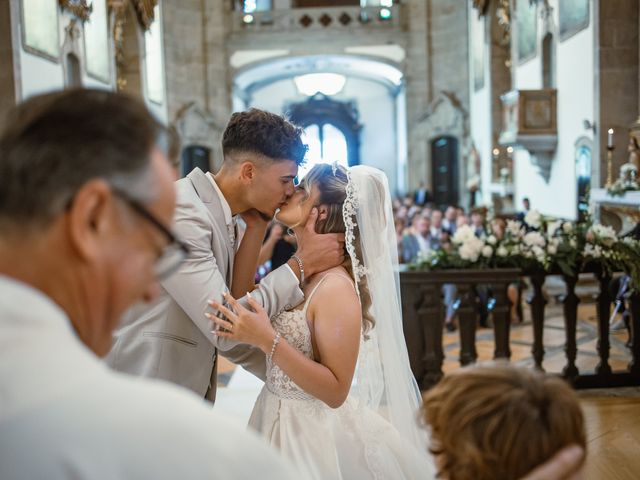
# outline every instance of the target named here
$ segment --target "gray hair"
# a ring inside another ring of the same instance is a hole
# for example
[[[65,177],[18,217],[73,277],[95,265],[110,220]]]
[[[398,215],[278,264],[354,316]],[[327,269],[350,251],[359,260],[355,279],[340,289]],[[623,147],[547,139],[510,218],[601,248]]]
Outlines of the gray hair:
[[[150,154],[155,147],[167,153],[166,129],[154,118],[140,101],[131,97],[103,90],[75,89],[33,97],[15,108],[8,117],[4,131],[0,135],[0,231],[46,226],[67,208],[80,188],[90,180],[100,178],[143,203],[151,202],[157,194],[150,166]]]

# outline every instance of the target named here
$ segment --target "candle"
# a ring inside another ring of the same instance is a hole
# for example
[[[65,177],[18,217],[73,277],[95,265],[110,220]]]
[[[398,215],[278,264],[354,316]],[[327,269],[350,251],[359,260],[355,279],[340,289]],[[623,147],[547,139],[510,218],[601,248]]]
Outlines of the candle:
[[[613,136],[614,130],[610,128],[608,131],[608,141],[607,146],[608,148],[612,148],[613,146]]]

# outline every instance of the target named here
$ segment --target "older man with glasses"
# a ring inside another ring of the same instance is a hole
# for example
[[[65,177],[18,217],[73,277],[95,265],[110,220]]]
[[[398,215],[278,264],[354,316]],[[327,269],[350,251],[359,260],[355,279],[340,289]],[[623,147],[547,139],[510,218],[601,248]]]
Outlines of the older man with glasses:
[[[174,271],[188,251],[170,230],[175,204],[174,175],[165,155],[165,131],[139,101],[106,91],[77,90],[34,97],[15,109],[0,136],[0,479],[123,479],[300,478],[257,438],[233,425],[207,407],[202,398],[180,388],[155,380],[132,377],[109,370],[100,360],[111,348],[113,331],[123,312],[136,302],[154,300],[160,293],[159,280]]]

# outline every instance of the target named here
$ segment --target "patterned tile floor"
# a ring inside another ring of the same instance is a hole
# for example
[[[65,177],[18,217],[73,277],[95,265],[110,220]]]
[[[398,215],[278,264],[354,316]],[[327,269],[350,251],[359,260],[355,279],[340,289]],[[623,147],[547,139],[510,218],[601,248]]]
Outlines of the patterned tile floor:
[[[548,372],[560,372],[566,364],[566,358],[564,350],[565,336],[562,311],[562,306],[551,301],[545,311],[545,321],[543,341],[545,352],[543,367]],[[584,373],[593,371],[599,360],[596,348],[597,342],[597,321],[595,303],[579,305],[576,342],[578,346],[576,364],[579,370]],[[524,323],[512,325],[510,334],[512,355],[511,361],[519,365],[534,366],[532,354],[533,340],[533,329],[529,312],[525,307]],[[611,346],[609,363],[614,370],[624,370],[631,359],[629,351],[625,346],[628,336],[626,330],[611,332],[610,339]],[[443,341],[445,353],[443,369],[445,373],[459,368],[459,332],[445,332]],[[494,342],[492,328],[479,328],[476,333],[476,347],[478,354],[478,361],[493,359]]]

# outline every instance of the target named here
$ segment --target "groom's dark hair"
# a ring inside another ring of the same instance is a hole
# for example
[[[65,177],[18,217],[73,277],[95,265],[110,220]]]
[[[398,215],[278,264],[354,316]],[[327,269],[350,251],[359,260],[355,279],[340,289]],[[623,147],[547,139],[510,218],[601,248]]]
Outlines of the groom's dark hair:
[[[292,124],[281,116],[262,110],[253,108],[247,111],[233,113],[223,134],[222,145],[224,158],[233,160],[235,155],[241,153],[251,153],[258,154],[273,160],[292,160],[298,165],[303,164],[308,147],[301,139],[302,129]]]

